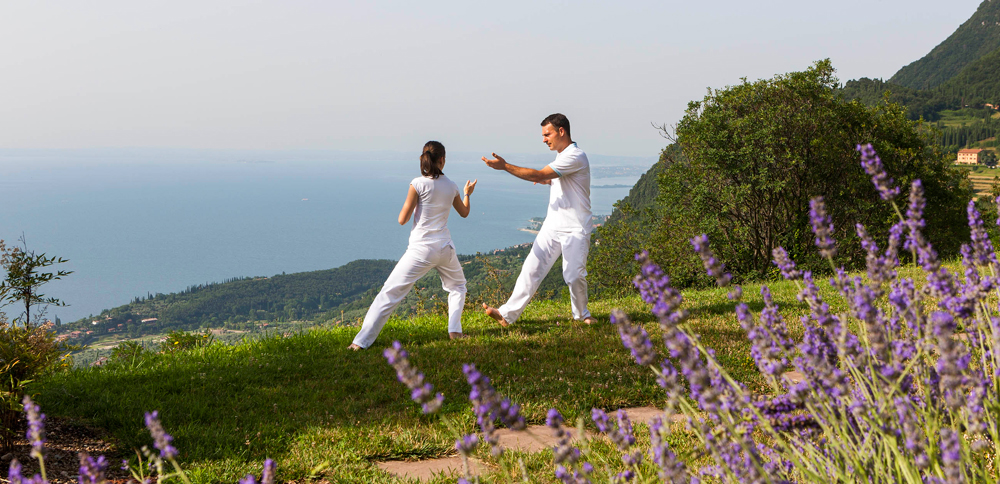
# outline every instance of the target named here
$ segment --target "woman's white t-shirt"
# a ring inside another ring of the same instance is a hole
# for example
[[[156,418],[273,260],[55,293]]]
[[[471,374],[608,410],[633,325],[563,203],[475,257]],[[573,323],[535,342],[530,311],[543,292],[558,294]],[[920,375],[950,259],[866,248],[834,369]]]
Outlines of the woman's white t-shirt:
[[[451,237],[447,225],[448,217],[452,208],[455,197],[460,194],[458,186],[443,174],[436,179],[424,176],[413,179],[410,184],[416,191],[418,195],[418,203],[414,213],[413,225],[409,239],[409,244],[414,244],[439,241],[450,241]]]

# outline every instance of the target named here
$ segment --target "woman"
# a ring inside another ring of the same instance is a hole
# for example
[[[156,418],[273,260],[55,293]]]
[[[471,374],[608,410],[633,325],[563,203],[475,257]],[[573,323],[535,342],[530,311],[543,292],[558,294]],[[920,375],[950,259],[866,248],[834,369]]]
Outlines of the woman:
[[[460,195],[457,185],[443,174],[446,153],[443,145],[436,141],[430,141],[425,144],[420,160],[421,176],[411,181],[406,199],[398,217],[399,224],[404,226],[413,214],[414,222],[410,234],[408,248],[391,273],[366,315],[362,328],[349,348],[355,350],[368,348],[374,341],[392,312],[409,292],[415,282],[433,268],[438,271],[443,287],[448,293],[449,335],[452,339],[462,337],[461,316],[464,308],[466,291],[466,281],[447,227],[448,216],[452,207],[464,218],[470,214],[470,197],[478,180],[465,182],[464,197]]]

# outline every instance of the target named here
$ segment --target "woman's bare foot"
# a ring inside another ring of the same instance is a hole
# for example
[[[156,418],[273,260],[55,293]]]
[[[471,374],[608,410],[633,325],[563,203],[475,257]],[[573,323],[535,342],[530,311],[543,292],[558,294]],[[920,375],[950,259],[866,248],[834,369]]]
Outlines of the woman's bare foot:
[[[463,333],[457,332],[449,332],[449,338],[453,340],[456,339],[460,339],[465,338],[468,336]]]
[[[498,322],[501,326],[506,327],[510,325],[503,317],[496,308],[491,307],[484,303],[483,302],[482,306],[486,314]]]
[[[365,348],[360,347],[359,345],[355,344],[352,343],[348,348],[349,349],[355,351],[363,350]]]
[[[583,321],[585,324],[590,325],[596,322],[596,320],[592,317],[586,317],[588,318],[584,318]]]

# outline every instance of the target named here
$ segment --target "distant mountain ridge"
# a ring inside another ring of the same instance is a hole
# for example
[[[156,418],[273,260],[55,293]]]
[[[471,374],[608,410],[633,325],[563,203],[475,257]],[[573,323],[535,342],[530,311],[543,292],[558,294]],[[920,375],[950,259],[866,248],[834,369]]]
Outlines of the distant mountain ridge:
[[[891,83],[915,89],[934,89],[958,75],[963,69],[984,56],[1000,48],[1000,0],[984,0],[975,13],[950,36],[924,57],[902,68],[888,80]]]

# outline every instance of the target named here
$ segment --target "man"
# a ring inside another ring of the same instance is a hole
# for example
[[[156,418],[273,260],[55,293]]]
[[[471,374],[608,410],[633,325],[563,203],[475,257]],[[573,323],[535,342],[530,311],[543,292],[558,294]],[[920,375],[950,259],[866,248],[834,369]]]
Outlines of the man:
[[[591,324],[593,319],[587,308],[588,297],[586,275],[586,262],[589,251],[591,230],[590,175],[589,162],[586,155],[571,138],[569,122],[565,115],[557,113],[547,117],[541,122],[543,142],[558,153],[554,161],[539,171],[508,163],[494,152],[493,159],[481,158],[489,167],[507,172],[517,177],[531,182],[551,185],[548,209],[545,220],[526,259],[509,300],[497,309],[483,305],[487,314],[504,326],[514,323],[518,318],[559,256],[563,255],[563,277],[569,288],[573,318]]]

